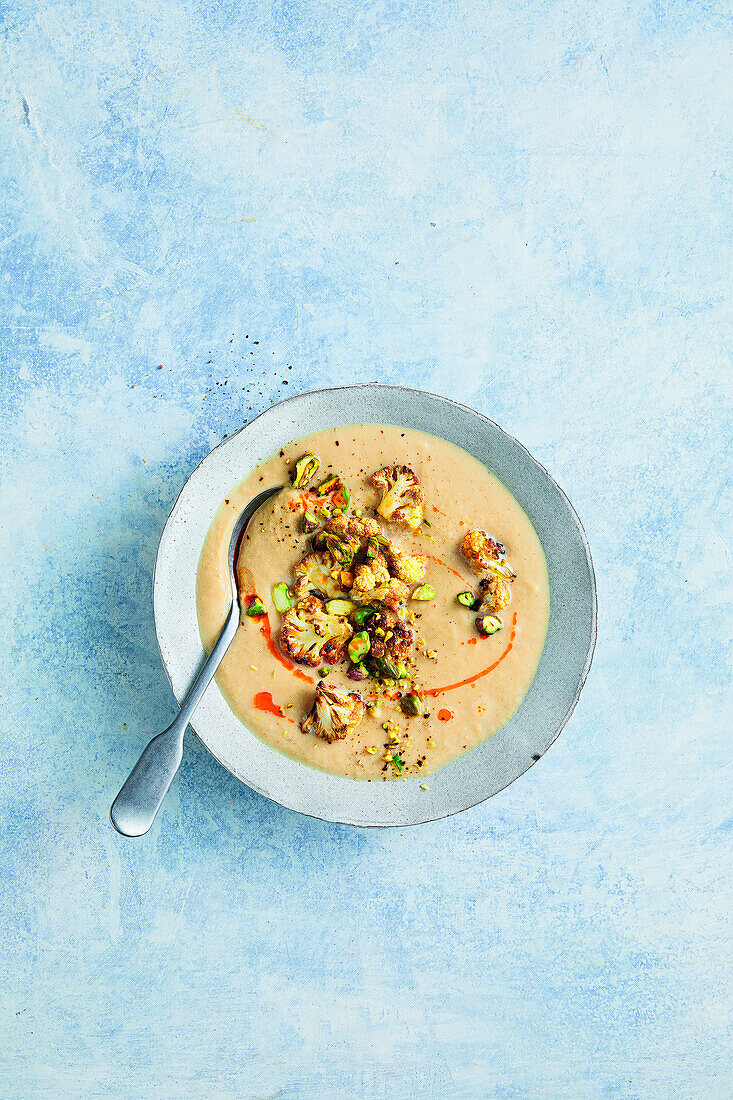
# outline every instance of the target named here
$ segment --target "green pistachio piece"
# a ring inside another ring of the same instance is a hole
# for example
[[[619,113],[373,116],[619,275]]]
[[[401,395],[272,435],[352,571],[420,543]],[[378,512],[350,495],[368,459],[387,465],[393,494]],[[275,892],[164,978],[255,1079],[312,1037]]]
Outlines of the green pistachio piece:
[[[337,487],[342,479],[337,475],[332,475],[318,487],[317,492],[318,496],[324,496],[329,493]]]
[[[292,607],[292,602],[291,594],[287,584],[282,581],[273,587],[272,594],[273,604],[278,612],[283,613]]]
[[[413,600],[424,601],[430,601],[434,599],[436,594],[434,588],[429,584],[425,583],[418,586],[413,592],[411,597]]]
[[[339,616],[348,616],[355,610],[357,605],[351,600],[339,598],[327,600],[325,607],[327,612]]]
[[[347,535],[343,537],[336,535],[332,532],[324,531],[322,534],[322,543],[330,552],[334,559],[341,567],[346,568],[350,565],[360,547],[359,540],[353,536]]]
[[[307,484],[313,477],[317,471],[320,465],[320,459],[314,454],[309,453],[302,456],[295,464],[292,476],[292,484],[293,488],[300,488]]]
[[[376,670],[380,677],[395,680],[404,679],[407,675],[407,670],[405,666],[402,662],[395,662],[388,658],[382,657],[375,661]]]
[[[420,716],[423,712],[423,706],[422,701],[418,695],[414,694],[406,694],[400,701],[400,706],[403,713],[409,716]]]
[[[317,530],[319,526],[319,521],[315,515],[309,510],[305,510],[303,513],[301,525],[301,529],[303,533],[311,533]]]
[[[376,612],[376,608],[366,605],[357,608],[353,613],[352,619],[356,626],[363,626]]]
[[[369,651],[371,644],[369,636],[365,630],[354,634],[348,645],[348,655],[353,664],[357,664],[362,661]]]
[[[347,511],[351,503],[351,498],[349,490],[344,482],[342,480],[331,498],[334,507],[338,512],[343,513]]]
[[[477,631],[484,636],[490,636],[502,629],[503,625],[503,621],[498,616],[486,615],[478,615],[475,622]]]

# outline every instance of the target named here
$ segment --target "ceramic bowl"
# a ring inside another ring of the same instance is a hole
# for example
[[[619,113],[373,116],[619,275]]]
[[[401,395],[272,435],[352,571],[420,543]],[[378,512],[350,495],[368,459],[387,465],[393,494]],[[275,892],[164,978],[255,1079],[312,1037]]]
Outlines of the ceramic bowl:
[[[431,774],[426,792],[418,781],[367,783],[322,773],[275,752],[247,729],[229,708],[214,682],[208,689],[190,725],[218,762],[255,791],[290,809],[322,819],[359,826],[407,826],[458,813],[494,795],[527,771],[553,743],[570,717],[590,667],[596,636],[596,587],[589,546],[578,517],[562,490],[520,443],[478,412],[436,395],[400,387],[371,384],[309,392],[276,404],[213,449],[187,479],[165,526],[157,553],[154,583],[154,614],[161,656],[177,700],[183,697],[203,656],[196,615],[195,587],[197,564],[203,541],[222,498],[261,460],[289,440],[320,429],[357,422],[392,424],[423,430],[457,444],[486,465],[511,491],[531,520],[543,545],[549,572],[551,600],[547,639],[535,678],[518,711],[499,732],[461,758]]]

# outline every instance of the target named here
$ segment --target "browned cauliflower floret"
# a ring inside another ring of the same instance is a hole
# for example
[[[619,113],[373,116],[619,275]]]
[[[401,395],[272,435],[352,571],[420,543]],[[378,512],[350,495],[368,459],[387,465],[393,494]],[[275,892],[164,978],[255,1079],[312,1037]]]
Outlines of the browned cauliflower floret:
[[[344,537],[349,534],[349,520],[347,515],[339,514],[329,519],[325,525],[324,530],[334,534],[340,537]]]
[[[375,659],[386,657],[396,661],[403,661],[409,657],[414,647],[416,634],[414,628],[399,614],[392,608],[384,607],[368,620],[367,627],[371,643],[370,656]]]
[[[321,680],[317,685],[313,708],[300,724],[301,730],[305,733],[312,733],[330,743],[344,738],[355,729],[364,716],[365,709],[363,699],[356,693],[345,693]]]
[[[284,613],[280,637],[281,648],[295,662],[315,667],[324,663],[337,663],[344,658],[347,643],[353,632],[353,628],[346,618],[327,612],[323,600],[313,596],[307,596]]]
[[[480,580],[479,584],[482,594],[482,601],[478,610],[480,614],[495,614],[505,609],[511,601],[512,594],[509,585],[501,578],[494,576]]]
[[[372,559],[355,567],[354,574],[354,582],[352,588],[352,595],[357,598],[361,597],[369,597],[377,587],[390,584],[390,574],[386,561],[382,555],[378,554]]]
[[[424,517],[424,495],[417,476],[410,468],[403,465],[383,467],[371,477],[372,485],[381,491],[382,497],[377,509],[378,514],[388,521],[404,524],[414,530],[420,526]]]
[[[389,607],[395,609],[406,603],[410,596],[410,590],[403,582],[395,578],[391,578],[388,583],[380,585],[369,594],[370,600],[377,600]]]
[[[366,538],[372,538],[381,535],[381,529],[379,524],[376,519],[365,517],[354,517],[350,519],[350,533]]]
[[[343,590],[339,571],[331,555],[325,551],[308,553],[294,568],[294,593],[297,599],[310,595],[320,593],[329,598],[337,597]]]
[[[382,533],[379,524],[375,519],[341,515],[337,515],[328,521],[325,527],[326,531],[337,535],[343,538],[347,535],[364,538],[375,537]]]
[[[505,547],[490,536],[483,530],[473,530],[466,534],[460,544],[460,551],[476,573],[490,571],[497,576],[512,580],[516,576],[507,563],[504,557]]]
[[[356,566],[353,572],[354,579],[351,590],[352,597],[358,599],[361,597],[366,597],[376,586],[375,578],[369,566],[365,564],[361,564]]]
[[[408,584],[416,583],[424,580],[427,560],[425,555],[407,553],[391,546],[388,556],[391,575]]]

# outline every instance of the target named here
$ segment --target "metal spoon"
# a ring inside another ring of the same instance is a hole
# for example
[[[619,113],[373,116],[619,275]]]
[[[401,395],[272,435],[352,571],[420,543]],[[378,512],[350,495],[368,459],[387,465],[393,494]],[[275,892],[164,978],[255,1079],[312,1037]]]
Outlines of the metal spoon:
[[[222,631],[185,697],[178,715],[170,727],[152,739],[142,753],[112,804],[110,814],[112,823],[119,833],[128,836],[141,836],[149,830],[160,806],[181,763],[184,733],[194,711],[217,670],[236,633],[240,619],[236,572],[236,562],[239,544],[248,523],[259,507],[284,487],[279,485],[261,493],[252,500],[241,513],[233,529],[229,547],[228,560],[232,591],[232,604]]]

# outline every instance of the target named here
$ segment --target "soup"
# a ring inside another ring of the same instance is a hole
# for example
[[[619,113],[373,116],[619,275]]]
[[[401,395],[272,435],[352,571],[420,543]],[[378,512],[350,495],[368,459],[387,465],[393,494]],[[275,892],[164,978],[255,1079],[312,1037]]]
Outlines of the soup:
[[[205,540],[197,572],[197,608],[202,641],[208,652],[221,630],[231,603],[227,555],[232,528],[243,507],[263,489],[280,484],[287,486],[253,515],[237,559],[242,623],[216,675],[217,684],[230,707],[248,729],[275,749],[303,763],[347,778],[376,781],[422,777],[480,744],[507,723],[529,689],[541,655],[548,625],[549,583],[543,550],[529,519],[508,490],[486,467],[455,445],[416,430],[384,425],[360,424],[328,429],[288,443],[276,454],[265,459],[222,501]]]

